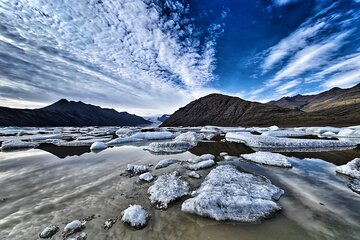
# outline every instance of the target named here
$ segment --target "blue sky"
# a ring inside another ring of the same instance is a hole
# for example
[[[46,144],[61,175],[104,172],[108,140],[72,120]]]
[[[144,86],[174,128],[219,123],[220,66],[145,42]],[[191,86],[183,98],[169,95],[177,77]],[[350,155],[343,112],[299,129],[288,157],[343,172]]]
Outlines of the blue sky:
[[[215,92],[238,96],[245,99],[264,102],[286,96],[315,93],[335,87],[350,87],[360,82],[360,0],[331,1],[321,0],[308,1],[294,0],[214,0],[170,1],[148,0],[79,0],[75,1],[63,0],[54,1],[36,0],[2,0],[0,6],[0,105],[12,107],[40,107],[62,98],[76,100],[144,115],[156,113],[170,113],[196,98]]]

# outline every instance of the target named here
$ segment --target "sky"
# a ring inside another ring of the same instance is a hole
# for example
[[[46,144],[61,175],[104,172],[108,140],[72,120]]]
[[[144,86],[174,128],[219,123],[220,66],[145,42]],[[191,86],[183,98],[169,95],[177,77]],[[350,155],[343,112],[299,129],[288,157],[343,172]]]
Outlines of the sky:
[[[195,99],[215,92],[240,97],[247,100],[264,102],[298,94],[314,94],[336,87],[347,88],[360,83],[360,0],[306,0],[188,0],[184,1],[152,0],[0,0],[0,106],[27,108],[43,107],[62,98],[84,102],[142,115],[171,113]]]

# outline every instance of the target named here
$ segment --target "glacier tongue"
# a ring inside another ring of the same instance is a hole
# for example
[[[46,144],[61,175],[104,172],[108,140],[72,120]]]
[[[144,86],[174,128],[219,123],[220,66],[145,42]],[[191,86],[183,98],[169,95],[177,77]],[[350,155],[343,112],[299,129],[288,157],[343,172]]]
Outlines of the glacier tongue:
[[[282,208],[275,202],[283,195],[284,191],[271,183],[267,178],[247,173],[240,173],[233,165],[221,165],[211,171],[205,179],[198,190],[194,193],[194,197],[186,200],[182,205],[181,210],[185,212],[194,213],[206,217],[212,218],[216,220],[228,220],[244,222],[256,222],[271,216]]]

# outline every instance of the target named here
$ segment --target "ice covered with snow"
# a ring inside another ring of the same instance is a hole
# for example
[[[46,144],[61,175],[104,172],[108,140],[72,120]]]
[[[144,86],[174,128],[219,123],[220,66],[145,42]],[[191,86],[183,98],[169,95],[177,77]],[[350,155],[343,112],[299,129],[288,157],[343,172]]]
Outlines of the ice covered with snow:
[[[270,125],[269,130],[272,131],[279,130],[279,127],[275,125],[271,126]]]
[[[151,143],[146,147],[144,149],[157,153],[179,153],[184,152],[193,147],[194,147],[194,145],[188,142],[176,141],[169,141],[167,142],[155,142]]]
[[[189,132],[183,133],[181,134],[174,139],[175,141],[179,141],[188,142],[196,143],[201,140],[201,138],[200,134],[199,134],[195,132],[187,131]]]
[[[148,167],[144,165],[137,165],[129,164],[128,163],[127,168],[126,170],[133,173],[138,174],[143,173],[148,171]]]
[[[9,140],[2,142],[1,149],[1,151],[7,151],[19,149],[34,148],[38,146],[38,144],[36,143],[20,141],[21,140]]]
[[[220,131],[220,129],[218,127],[214,126],[203,126],[205,127],[201,128],[200,132],[207,133],[216,133]]]
[[[141,228],[146,226],[150,217],[149,213],[140,205],[130,205],[129,207],[122,212],[122,216],[121,220],[125,223],[126,223],[135,228]]]
[[[156,204],[161,208],[167,208],[169,203],[185,195],[189,194],[189,184],[178,175],[178,172],[175,171],[161,176],[155,181],[153,185],[149,187],[148,192],[151,203]]]
[[[161,160],[155,165],[155,169],[157,169],[164,168],[180,161],[176,159],[164,159],[162,160]]]
[[[191,164],[188,164],[186,167],[190,170],[198,170],[208,168],[213,166],[214,164],[215,166],[215,161],[211,159],[206,160],[195,163]]]
[[[50,238],[54,235],[59,231],[59,227],[55,225],[52,224],[48,226],[39,234],[40,239],[41,238]]]
[[[316,128],[314,131],[314,133],[321,134],[325,133],[326,132],[332,132],[336,134],[339,133],[340,129],[341,130],[340,128],[332,127],[318,127],[320,128]]]
[[[294,160],[299,160],[296,158],[292,157],[288,157],[278,153],[266,152],[259,151],[254,153],[249,154],[245,154],[239,155],[243,158],[249,161],[256,163],[273,166],[282,167],[286,167],[291,168],[292,166],[289,160],[291,159]]]
[[[187,175],[192,178],[198,179],[201,178],[201,175],[198,173],[194,171],[190,171],[192,172],[188,172]]]
[[[336,172],[349,176],[355,178],[360,178],[360,158],[356,158],[352,160],[351,161],[344,165],[338,166],[336,168]]]
[[[338,149],[351,149],[357,147],[356,143],[348,141],[329,140],[307,139],[299,139],[281,138],[269,136],[259,135],[254,135],[250,133],[245,132],[241,132],[235,133],[231,132],[226,134],[226,140],[232,142],[241,142],[245,144],[250,147],[261,150],[272,149],[282,149],[286,150],[297,149],[329,149],[333,150]]]
[[[84,228],[85,223],[80,221],[81,220],[73,220],[73,221],[69,223],[64,227],[64,231],[65,235],[70,235],[74,233],[79,231]]]
[[[211,171],[199,188],[194,193],[192,198],[185,200],[181,207],[181,211],[197,214],[201,216],[212,218],[216,220],[228,220],[244,222],[257,222],[270,216],[282,208],[275,202],[280,198],[284,191],[274,185],[266,178],[262,176],[257,176],[252,174],[239,172],[233,165],[221,165]]]
[[[228,154],[227,152],[226,152],[222,152],[218,155],[222,157],[229,155]]]
[[[106,144],[102,142],[95,142],[91,145],[90,150],[102,150],[107,148],[107,144]]]
[[[144,173],[140,175],[139,174],[139,179],[144,181],[149,182],[153,180],[154,178],[154,176],[149,172],[145,172],[147,173]]]

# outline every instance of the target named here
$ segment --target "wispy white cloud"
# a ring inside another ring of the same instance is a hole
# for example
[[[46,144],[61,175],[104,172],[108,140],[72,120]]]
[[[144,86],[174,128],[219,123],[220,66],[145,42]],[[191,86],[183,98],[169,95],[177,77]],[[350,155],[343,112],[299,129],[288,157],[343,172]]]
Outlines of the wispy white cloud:
[[[274,4],[277,6],[282,6],[294,3],[299,2],[299,0],[273,0]]]
[[[289,90],[292,88],[296,87],[297,85],[301,83],[301,81],[297,80],[293,80],[291,81],[286,83],[276,88],[276,93],[284,95],[285,94],[289,94]]]
[[[271,81],[276,82],[285,79],[292,78],[298,76],[306,71],[315,69],[320,66],[327,64],[333,54],[345,44],[345,39],[350,35],[350,31],[349,31],[335,35],[321,43],[308,46],[297,52],[291,59],[286,66],[276,73],[274,77]]]
[[[213,73],[215,66],[215,52],[216,40],[222,33],[223,23],[215,23],[210,26],[205,36],[200,34],[202,31],[195,26],[193,19],[189,17],[189,6],[177,1],[156,1],[134,0],[112,1],[84,0],[70,1],[21,0],[19,1],[0,1],[0,78],[4,81],[20,85],[23,87],[1,85],[0,91],[2,95],[10,89],[19,93],[6,96],[13,102],[19,99],[19,103],[31,100],[47,103],[61,97],[87,101],[123,109],[128,109],[138,112],[149,111],[166,112],[174,110],[200,93],[204,85],[216,77]]]

